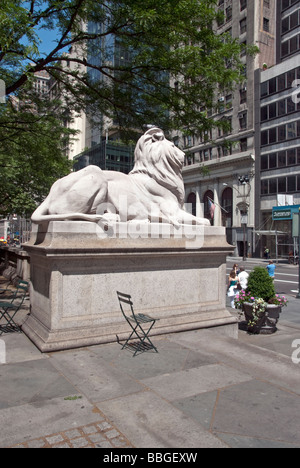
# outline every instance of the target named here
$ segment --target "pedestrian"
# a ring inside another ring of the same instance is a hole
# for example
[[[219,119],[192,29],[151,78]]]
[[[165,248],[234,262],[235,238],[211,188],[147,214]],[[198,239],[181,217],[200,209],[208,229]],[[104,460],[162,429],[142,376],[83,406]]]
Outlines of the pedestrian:
[[[270,250],[266,247],[265,246],[264,255],[266,259],[269,259],[270,254]]]
[[[267,267],[268,272],[270,277],[273,279],[275,278],[275,271],[276,267],[273,262],[274,261],[269,261],[269,263]]]
[[[235,297],[238,292],[238,288],[239,280],[235,270],[232,270],[229,276],[228,283],[228,297],[230,298],[231,308],[235,309],[235,306],[234,301]]]
[[[238,275],[240,271],[239,268],[238,264],[234,264],[232,270],[235,271],[236,275]]]
[[[246,272],[244,267],[242,265],[240,268],[240,273],[238,275],[239,282],[242,290],[246,290],[248,283],[249,274]]]

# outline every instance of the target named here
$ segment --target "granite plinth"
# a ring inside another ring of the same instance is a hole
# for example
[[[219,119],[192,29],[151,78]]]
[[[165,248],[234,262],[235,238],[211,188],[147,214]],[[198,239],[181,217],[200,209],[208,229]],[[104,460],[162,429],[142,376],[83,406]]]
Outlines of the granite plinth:
[[[128,337],[129,330],[120,310],[116,292],[118,290],[131,295],[136,311],[150,315],[158,319],[151,334],[162,334],[201,328],[226,327],[233,334],[237,333],[237,320],[226,310],[226,257],[234,249],[226,243],[225,228],[193,226],[177,228],[167,225],[126,225],[118,224],[108,229],[95,223],[77,221],[67,222],[51,222],[44,232],[39,227],[24,248],[30,255],[31,273],[31,312],[22,329],[41,351],[45,352],[116,341],[116,334],[120,339]]]

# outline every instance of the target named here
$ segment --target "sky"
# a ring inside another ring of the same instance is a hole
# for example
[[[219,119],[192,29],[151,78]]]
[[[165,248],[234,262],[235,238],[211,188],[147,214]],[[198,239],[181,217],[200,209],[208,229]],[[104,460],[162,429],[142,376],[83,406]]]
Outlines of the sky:
[[[51,31],[43,29],[42,29],[38,31],[37,32],[39,37],[42,41],[42,42],[39,47],[39,50],[43,53],[48,53],[52,51],[56,44],[55,41],[57,33],[56,31]]]

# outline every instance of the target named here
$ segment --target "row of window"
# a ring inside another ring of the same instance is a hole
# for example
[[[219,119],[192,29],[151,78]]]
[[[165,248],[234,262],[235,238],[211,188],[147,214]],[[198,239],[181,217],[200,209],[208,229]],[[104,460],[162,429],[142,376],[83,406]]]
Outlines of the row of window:
[[[267,179],[261,181],[261,195],[267,195],[282,194],[300,192],[300,175],[292,175],[290,176]]]
[[[291,122],[287,124],[281,125],[261,132],[261,146],[265,146],[290,140],[300,137],[300,121],[296,122]]]
[[[300,66],[283,74],[277,77],[275,77],[261,84],[261,98],[283,91],[292,87],[295,80],[300,79]]]
[[[300,147],[296,148],[292,148],[287,150],[264,155],[261,156],[261,171],[267,170],[271,170],[279,168],[287,167],[291,166],[300,165]]]
[[[196,163],[208,161],[213,159],[213,148],[211,147],[194,153],[190,153],[185,156],[185,160],[184,165],[192,165]],[[233,154],[233,146],[231,144],[217,147],[217,157],[220,158]],[[235,144],[238,144],[238,150],[241,152],[246,152],[248,148],[248,139],[244,138]]]
[[[297,105],[292,96],[289,97],[281,100],[270,104],[261,108],[261,123],[272,119],[278,118],[300,110],[300,101]]]
[[[282,23],[281,28],[282,34],[285,34],[300,25],[300,10],[297,10],[290,15],[283,19],[282,18]]]
[[[297,35],[286,41],[281,44],[281,57],[284,58],[300,50],[300,34]]]
[[[281,0],[281,10],[283,11],[287,9],[298,2],[300,0]]]

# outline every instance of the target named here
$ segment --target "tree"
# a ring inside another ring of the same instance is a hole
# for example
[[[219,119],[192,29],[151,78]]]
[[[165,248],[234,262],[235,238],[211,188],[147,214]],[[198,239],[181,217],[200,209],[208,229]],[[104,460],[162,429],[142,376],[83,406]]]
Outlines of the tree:
[[[35,72],[45,70],[61,83],[62,88],[69,91],[74,107],[94,109],[113,119],[122,128],[142,128],[145,123],[154,123],[163,127],[165,131],[171,128],[204,131],[215,123],[199,108],[214,108],[216,91],[219,86],[229,90],[242,78],[243,66],[240,60],[241,44],[229,35],[219,35],[214,32],[213,24],[220,19],[216,0],[142,0],[111,0],[107,1],[81,0],[33,0],[26,2],[19,0],[2,0],[0,40],[1,45],[0,60],[0,74],[5,78],[7,95],[15,93],[30,80]],[[44,55],[39,52],[39,29],[56,30],[57,38],[52,50]],[[248,46],[247,53],[253,53],[254,49]]]
[[[52,184],[59,178],[69,173],[71,169],[71,165],[64,153],[65,145],[69,143],[71,137],[74,133],[62,125],[61,116],[54,107],[54,103],[45,102],[45,109],[43,109],[42,102],[39,102],[39,113],[35,109],[35,104],[32,96],[27,105],[24,101],[8,101],[6,105],[0,105],[0,215],[5,216],[12,213],[25,216],[30,215],[35,208],[46,196]]]
[[[35,73],[44,70],[58,83],[63,97],[58,114],[64,115],[67,111],[88,110],[90,117],[102,115],[112,120],[129,138],[133,137],[131,130],[141,131],[146,123],[160,126],[167,132],[173,129],[199,134],[215,126],[226,125],[226,121],[215,122],[206,111],[215,107],[218,89],[229,90],[242,80],[244,68],[240,60],[241,46],[238,41],[227,34],[219,35],[215,33],[213,26],[220,18],[217,0],[134,0],[1,0],[0,21],[0,79],[5,81],[7,98],[24,100],[29,91],[37,106],[39,97],[34,95],[32,88]],[[15,113],[9,102],[1,107],[0,118],[0,142],[5,145],[0,152],[1,177],[12,184],[8,186],[1,186],[0,204],[4,213],[13,207],[12,198],[22,199],[21,186],[31,190],[33,185],[39,187],[35,193],[31,191],[34,201],[40,198],[51,178],[66,170],[66,163],[63,159],[60,138],[65,138],[68,133],[62,124],[62,118],[51,116],[54,104],[42,102],[43,114],[34,115],[30,108],[22,109],[22,116]],[[40,51],[39,33],[42,29],[53,31],[55,41],[52,50],[46,53]],[[54,138],[49,138],[49,129],[55,133],[56,149],[53,148]],[[254,53],[256,49],[248,45],[247,53]],[[26,195],[25,207],[33,206]],[[49,162],[54,155],[54,172]],[[41,161],[45,161],[45,167],[38,168]],[[45,184],[41,179],[45,173]]]

